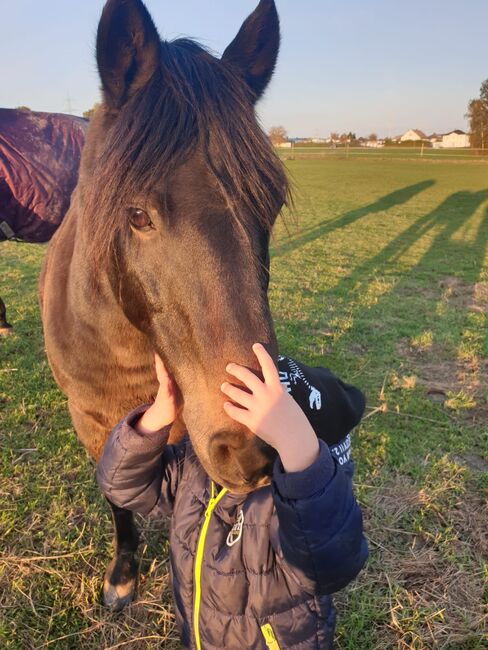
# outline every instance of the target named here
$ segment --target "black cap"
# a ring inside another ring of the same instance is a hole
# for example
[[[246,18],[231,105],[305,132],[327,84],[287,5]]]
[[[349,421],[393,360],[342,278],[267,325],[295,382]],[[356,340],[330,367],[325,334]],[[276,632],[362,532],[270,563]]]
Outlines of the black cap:
[[[330,445],[341,441],[360,421],[364,412],[366,400],[364,394],[357,388],[342,381],[329,370],[321,367],[311,367],[284,356],[278,356],[278,369],[281,382],[303,410],[318,437]]]

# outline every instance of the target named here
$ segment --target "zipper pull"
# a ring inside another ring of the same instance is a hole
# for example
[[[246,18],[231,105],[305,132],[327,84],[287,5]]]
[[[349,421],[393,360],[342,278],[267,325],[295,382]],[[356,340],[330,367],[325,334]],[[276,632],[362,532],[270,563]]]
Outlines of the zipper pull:
[[[216,498],[211,498],[208,503],[207,507],[205,511],[205,518],[211,517],[210,516],[214,507],[215,501],[216,503]]]

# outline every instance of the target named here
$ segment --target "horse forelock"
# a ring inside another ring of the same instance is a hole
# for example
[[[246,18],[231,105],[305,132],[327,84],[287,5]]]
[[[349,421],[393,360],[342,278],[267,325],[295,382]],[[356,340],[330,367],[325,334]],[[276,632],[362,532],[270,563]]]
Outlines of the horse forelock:
[[[94,135],[98,150],[88,177],[83,179],[85,187],[83,207],[86,222],[88,255],[100,262],[107,258],[117,234],[125,227],[125,208],[131,206],[135,197],[143,195],[155,187],[166,187],[172,173],[198,150],[203,152],[208,169],[233,217],[240,226],[246,229],[256,222],[269,233],[275,220],[277,197],[288,197],[288,186],[282,164],[274,152],[269,140],[257,123],[251,96],[243,80],[231,66],[218,60],[200,45],[189,39],[161,43],[161,64],[146,86],[137,91],[121,110],[105,117],[106,131],[100,126]]]

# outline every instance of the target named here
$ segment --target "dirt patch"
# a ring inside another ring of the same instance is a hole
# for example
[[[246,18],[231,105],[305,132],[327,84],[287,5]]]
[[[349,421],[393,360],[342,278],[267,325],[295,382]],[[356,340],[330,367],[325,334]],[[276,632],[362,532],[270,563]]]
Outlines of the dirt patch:
[[[417,284],[413,283],[401,283],[399,286],[395,287],[395,292],[400,296],[404,298],[415,298],[420,296],[423,298],[430,300],[438,300],[440,296],[439,293],[439,289],[434,286],[430,287],[422,287]]]
[[[486,391],[488,384],[488,359],[473,358],[465,359],[456,359],[441,345],[434,341],[428,349],[415,347],[405,337],[397,345],[397,354],[408,362],[409,369],[416,375],[419,385],[423,386],[426,397],[432,401],[443,404],[447,408],[455,412],[459,416],[473,424],[486,422],[488,415],[488,405]]]
[[[488,472],[488,461],[479,455],[474,453],[466,452],[467,453],[456,455],[452,455],[451,457],[453,461],[459,464],[464,465],[468,468],[475,473],[483,473]]]
[[[443,292],[444,299],[452,306],[463,309],[488,314],[488,285],[484,283],[480,282],[472,284],[464,282],[458,278],[448,276],[442,280],[439,284]]]
[[[453,358],[453,353],[434,340],[430,331],[412,340],[402,339],[397,346],[398,355],[407,360],[408,365],[418,378],[418,383],[424,386],[427,398],[457,412],[460,416],[475,423],[484,421],[488,416],[488,402],[486,394],[488,383],[488,359],[481,359],[477,357]],[[488,314],[488,284],[480,282],[469,284],[455,277],[448,276],[439,281],[440,296],[437,292],[437,298],[441,298],[453,309]],[[426,297],[432,298],[433,289],[425,289]]]

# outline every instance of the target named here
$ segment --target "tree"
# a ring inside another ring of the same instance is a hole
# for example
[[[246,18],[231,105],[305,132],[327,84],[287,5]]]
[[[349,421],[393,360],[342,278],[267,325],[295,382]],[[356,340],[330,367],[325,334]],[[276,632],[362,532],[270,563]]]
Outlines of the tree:
[[[92,118],[97,109],[100,105],[101,104],[97,102],[89,109],[83,112],[83,117],[89,120]]]
[[[29,107],[25,106],[20,106],[16,107],[16,110],[28,112],[30,112],[33,110]]]
[[[478,148],[483,149],[488,148],[488,79],[481,84],[480,91],[480,98],[469,100],[466,117],[469,121],[470,135],[470,143],[472,148]]]
[[[336,132],[332,132],[331,131],[330,138],[332,142],[336,142],[340,140],[340,137],[338,133]]]
[[[287,132],[283,126],[274,126],[269,129],[269,137],[273,145],[278,145],[287,141]]]
[[[481,99],[471,99],[468,105],[468,111],[466,115],[469,121],[470,135],[470,143],[472,148],[477,148],[484,149],[488,147],[488,105]]]
[[[483,103],[488,107],[488,79],[483,82],[482,83],[480,89],[480,98]]]
[[[378,137],[376,133],[372,133],[368,136],[368,140],[371,142],[377,142],[378,138]]]

